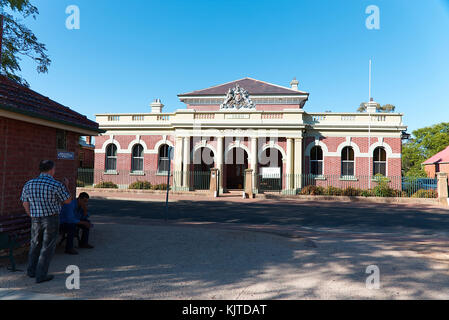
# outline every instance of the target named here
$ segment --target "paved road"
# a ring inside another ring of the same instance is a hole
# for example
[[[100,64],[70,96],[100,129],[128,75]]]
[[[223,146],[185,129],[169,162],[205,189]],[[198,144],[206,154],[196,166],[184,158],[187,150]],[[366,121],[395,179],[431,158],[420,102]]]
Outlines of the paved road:
[[[449,238],[445,233],[449,224],[449,218],[444,208],[322,202],[324,203],[255,200],[243,201],[238,199],[222,201],[198,199],[170,203],[169,224],[153,219],[164,219],[164,204],[160,201],[145,202],[91,199],[92,219],[95,225],[91,240],[96,249],[81,252],[80,256],[66,256],[60,246],[49,270],[57,276],[55,280],[38,286],[23,273],[10,273],[0,266],[0,288],[6,289],[4,296],[23,298],[44,294],[51,294],[61,298],[90,299],[404,299],[449,299]],[[68,265],[78,265],[81,271],[81,290],[69,291],[65,288],[65,270]],[[371,265],[378,265],[381,275],[381,290],[366,289],[366,268]],[[19,262],[19,268],[26,269],[24,260]]]
[[[319,234],[314,238],[315,246],[311,246],[306,239],[285,237],[259,232],[211,227],[206,225],[167,223],[155,224],[155,221],[136,218],[126,218],[97,216],[92,218],[95,224],[91,240],[95,246],[94,250],[80,250],[80,256],[63,255],[63,248],[59,247],[50,267],[50,272],[57,277],[52,281],[38,286],[22,272],[10,273],[0,266],[0,287],[6,290],[5,298],[26,298],[43,297],[42,294],[52,294],[47,299],[63,298],[76,299],[283,299],[449,299],[449,251],[436,244],[429,243],[418,246],[413,242],[393,242],[368,239],[341,238],[337,239]],[[65,271],[68,264],[80,267],[80,290],[70,291],[65,288],[66,277]],[[366,268],[371,265],[379,266],[380,273],[380,290],[371,290],[366,287]],[[18,267],[24,270],[26,266],[21,262]]]
[[[208,201],[203,199],[193,199],[191,200],[181,200],[169,203],[169,212],[168,217],[169,221],[212,222],[287,226],[294,227],[305,227],[322,230],[342,231],[360,233],[372,232],[383,234],[432,235],[445,235],[449,230],[449,209],[428,206],[408,205],[394,205],[365,203],[319,202],[284,201],[254,200],[246,202],[239,200]],[[118,200],[106,200],[92,199],[90,204],[91,210],[94,214],[109,216],[134,217],[145,219],[165,219],[165,204],[162,200],[149,202]]]

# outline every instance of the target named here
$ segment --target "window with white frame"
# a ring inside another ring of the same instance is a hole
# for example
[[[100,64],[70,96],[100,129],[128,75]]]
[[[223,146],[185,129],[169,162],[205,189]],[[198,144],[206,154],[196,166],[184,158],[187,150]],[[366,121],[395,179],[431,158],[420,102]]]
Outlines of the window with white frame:
[[[374,150],[373,161],[373,166],[374,168],[373,173],[374,175],[379,174],[383,174],[381,175],[386,176],[387,166],[387,155],[385,150],[383,147],[379,147]]]
[[[117,167],[117,148],[115,144],[109,144],[106,149],[106,153],[105,170],[108,171],[116,171]]]
[[[169,167],[170,158],[169,157],[169,146],[166,144],[165,144],[161,146],[159,150],[158,161],[158,173],[168,173]]]
[[[317,146],[316,146],[312,148],[310,155],[310,173],[313,175],[323,175],[323,152],[321,147]]]
[[[354,151],[352,147],[346,147],[342,150],[341,161],[341,175],[345,177],[346,176],[354,176],[355,162],[355,156]]]
[[[137,144],[133,147],[132,152],[132,166],[131,170],[134,172],[143,172],[144,168],[144,149],[142,145],[141,144]]]

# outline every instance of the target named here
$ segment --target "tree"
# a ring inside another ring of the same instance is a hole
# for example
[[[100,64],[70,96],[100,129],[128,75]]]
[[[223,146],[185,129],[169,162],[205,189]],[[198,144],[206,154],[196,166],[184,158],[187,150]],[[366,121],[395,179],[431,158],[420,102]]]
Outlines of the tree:
[[[415,130],[411,133],[415,136],[403,145],[402,160],[402,165],[406,176],[420,176],[425,177],[426,175],[422,167],[422,163],[429,158],[446,148],[449,144],[449,123],[440,123],[435,125]]]
[[[24,56],[33,59],[37,64],[37,73],[47,73],[51,60],[47,54],[47,50],[45,45],[39,42],[37,38],[33,32],[21,23],[20,19],[16,17],[18,15],[25,19],[31,16],[34,20],[39,13],[37,8],[31,4],[30,0],[0,0],[0,4],[4,20],[4,29],[2,47],[2,59],[1,70],[9,78],[27,86],[29,84],[17,73],[21,71],[20,62]],[[7,9],[10,13],[6,12]]]
[[[378,103],[377,102],[376,110],[379,112],[383,112],[390,113],[394,112],[396,108],[395,106],[391,104],[387,104],[382,106]],[[367,104],[366,102],[362,102],[357,110],[357,112],[365,112],[367,108]]]

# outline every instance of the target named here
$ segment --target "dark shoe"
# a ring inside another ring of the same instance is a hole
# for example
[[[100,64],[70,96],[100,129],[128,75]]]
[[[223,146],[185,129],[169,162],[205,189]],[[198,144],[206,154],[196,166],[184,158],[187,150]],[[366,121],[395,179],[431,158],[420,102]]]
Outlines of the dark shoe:
[[[50,281],[54,279],[54,276],[52,275],[47,275],[45,278],[41,279],[36,279],[36,283],[39,283],[37,284]]]
[[[65,250],[65,253],[71,255],[76,255],[80,254],[74,249],[70,249],[72,250]]]
[[[84,245],[80,245],[79,248],[88,249],[92,249],[95,247],[89,244],[82,244]]]
[[[36,277],[35,274],[31,274],[27,273],[27,276],[31,278],[35,278]]]

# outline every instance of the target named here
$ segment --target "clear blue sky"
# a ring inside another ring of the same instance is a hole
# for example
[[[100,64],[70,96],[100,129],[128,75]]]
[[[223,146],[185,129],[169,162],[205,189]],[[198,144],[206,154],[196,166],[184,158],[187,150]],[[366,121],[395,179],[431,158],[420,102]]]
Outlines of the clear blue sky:
[[[152,1],[136,0],[126,1],[104,0],[32,0],[41,12],[37,20],[28,19],[26,23],[47,46],[52,62],[49,74],[38,75],[33,64],[24,58],[22,75],[27,79],[33,89],[94,119],[96,113],[149,112],[149,105],[153,99],[160,98],[166,106],[166,112],[185,107],[177,98],[178,94],[242,78],[247,76],[285,86],[295,77],[300,81],[300,89],[310,92],[310,99],[304,108],[310,112],[334,111],[353,112],[368,96],[368,60],[373,58],[373,97],[381,104],[391,103],[397,106],[397,110],[405,114],[405,121],[410,131],[423,126],[449,120],[449,0],[348,0],[242,1],[230,0]],[[81,13],[81,30],[69,30],[65,29],[66,7],[73,4],[79,6]],[[365,26],[365,8],[372,3],[380,8],[380,30],[368,30]]]

